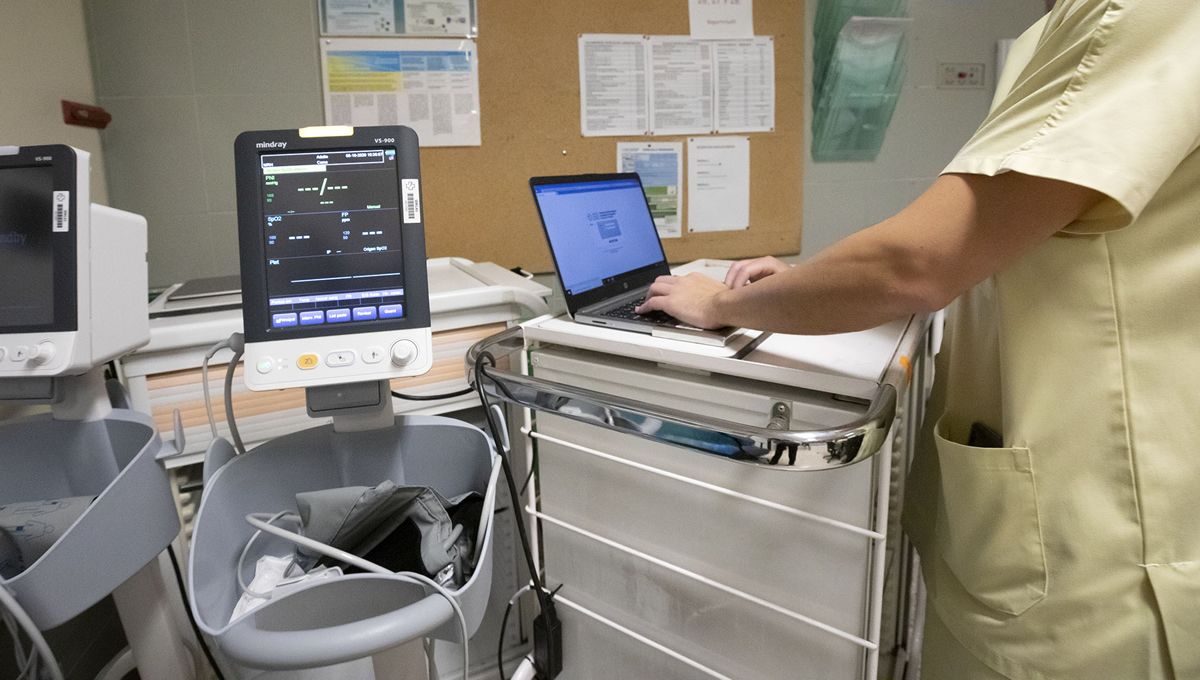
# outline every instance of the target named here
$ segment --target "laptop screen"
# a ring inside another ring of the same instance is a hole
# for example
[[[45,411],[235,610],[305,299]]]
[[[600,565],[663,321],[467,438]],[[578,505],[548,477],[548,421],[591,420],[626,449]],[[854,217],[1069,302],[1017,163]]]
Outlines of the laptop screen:
[[[635,176],[533,185],[533,189],[564,290],[569,298],[613,282],[619,276],[653,265],[665,263],[665,256],[639,180]]]

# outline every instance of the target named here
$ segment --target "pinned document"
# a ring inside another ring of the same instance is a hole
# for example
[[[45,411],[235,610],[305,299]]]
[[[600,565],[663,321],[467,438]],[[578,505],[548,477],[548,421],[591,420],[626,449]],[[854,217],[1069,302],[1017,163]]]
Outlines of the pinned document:
[[[471,36],[475,34],[472,18],[471,0],[404,0],[404,33],[411,35],[438,35]]]
[[[481,142],[477,54],[474,41],[441,39],[328,38],[321,41],[326,123],[332,125],[406,125],[417,132],[422,146],[479,146]]]
[[[689,0],[690,33],[692,38],[706,39],[749,38],[753,36],[753,0]]]
[[[749,227],[750,183],[750,146],[748,137],[734,136],[720,136],[704,138],[689,138],[687,151],[688,197],[688,229],[693,232],[708,232],[745,230]]]
[[[770,37],[758,37],[750,40],[717,41],[713,45],[716,91],[715,100],[716,116],[715,125],[717,133],[740,132],[773,132],[775,121],[774,39]]]
[[[323,33],[331,35],[393,35],[396,31],[396,16],[394,4],[389,0],[325,0],[321,4],[323,12]]]
[[[651,36],[648,42],[650,57],[650,124],[654,134],[664,135],[681,134],[708,134],[714,129],[714,79],[713,46],[710,42],[675,36]]]
[[[640,35],[587,34],[579,37],[579,57],[581,104],[581,130],[583,136],[626,135],[642,135],[648,132],[645,37]]]
[[[321,11],[321,31],[323,36],[380,36],[419,35],[475,37],[477,33],[476,17],[476,0],[322,0],[318,3]]]
[[[682,201],[683,145],[679,142],[649,143],[622,142],[617,144],[617,172],[638,172],[660,238],[679,238],[682,234],[681,206]]]
[[[766,36],[747,39],[703,40],[678,36],[653,36],[588,34],[579,37],[581,135],[590,136],[669,135],[773,131],[775,122],[774,38]]]

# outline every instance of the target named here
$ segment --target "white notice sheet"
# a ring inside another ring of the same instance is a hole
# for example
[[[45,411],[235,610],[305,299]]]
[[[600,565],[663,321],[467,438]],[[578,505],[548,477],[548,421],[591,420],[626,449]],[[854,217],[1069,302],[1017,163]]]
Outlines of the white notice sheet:
[[[717,85],[716,118],[716,129],[718,133],[737,132],[764,132],[773,131],[775,124],[774,46],[772,37],[758,37],[748,40],[714,41],[713,45]]]
[[[682,236],[682,224],[681,217],[683,144],[679,142],[642,143],[638,142],[618,142],[617,147],[617,172],[638,172],[660,238],[678,238]]]
[[[481,142],[477,55],[474,40],[381,38],[326,38],[321,41],[326,124],[363,126],[403,124],[416,130],[422,146],[479,146]]]
[[[581,105],[581,131],[583,136],[606,136],[645,135],[649,129],[647,111],[646,54],[644,37],[639,35],[584,34],[579,37],[579,57]]]
[[[714,130],[714,99],[712,43],[683,37],[663,36],[651,36],[649,40],[651,74],[650,83],[650,126],[655,135],[710,133]]]
[[[689,231],[696,232],[731,231],[748,229],[750,182],[749,161],[750,149],[748,137],[717,136],[713,137],[689,138],[687,152],[687,206]]]
[[[475,34],[471,17],[471,0],[404,0],[404,33],[411,35],[439,35],[470,36]]]
[[[748,38],[753,36],[753,17],[752,0],[689,0],[690,33],[693,38],[706,39],[737,38]]]
[[[394,35],[396,26],[395,7],[392,0],[326,0],[322,5],[324,16],[324,33],[332,35],[350,35],[354,34],[373,35]]]

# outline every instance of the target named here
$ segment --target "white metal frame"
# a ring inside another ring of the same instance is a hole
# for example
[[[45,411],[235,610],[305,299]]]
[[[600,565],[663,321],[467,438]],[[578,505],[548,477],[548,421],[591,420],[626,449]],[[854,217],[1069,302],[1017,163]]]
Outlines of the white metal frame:
[[[655,466],[629,460],[534,430],[531,409],[525,408],[523,428],[526,466],[525,472],[535,478],[521,500],[528,514],[536,565],[544,565],[539,550],[539,522],[545,522],[674,573],[862,647],[864,652],[863,679],[876,680],[880,670],[881,638],[889,513],[893,510],[890,498],[895,444],[901,446],[905,471],[920,427],[927,390],[928,359],[931,343],[924,335],[923,324],[914,324],[909,330],[916,333],[897,352],[908,352],[909,364],[898,363],[887,379],[904,386],[900,408],[907,419],[901,439],[893,428],[870,464],[874,465],[874,508],[871,527],[859,526],[691,478]],[[842,629],[623,544],[577,526],[540,509],[536,492],[533,449],[536,441],[545,441],[572,451],[762,507],[794,517],[867,538],[871,541],[867,605],[866,630],[856,633]],[[729,677],[682,653],[614,621],[560,594],[555,600],[570,609],[713,678],[723,679]],[[918,569],[914,558],[908,565],[910,582],[906,640],[908,657],[919,656],[920,630],[923,591],[913,569]],[[897,659],[896,677],[911,678],[913,669],[919,667],[919,660]],[[519,369],[522,375],[529,375],[532,366],[528,351],[519,352]],[[900,550],[901,558],[908,559],[906,551]]]

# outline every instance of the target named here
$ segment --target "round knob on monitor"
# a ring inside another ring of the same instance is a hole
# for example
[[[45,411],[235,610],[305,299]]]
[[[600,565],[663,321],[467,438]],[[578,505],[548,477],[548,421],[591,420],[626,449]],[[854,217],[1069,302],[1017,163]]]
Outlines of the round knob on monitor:
[[[56,353],[56,347],[51,341],[44,341],[35,346],[31,347],[28,356],[28,361],[35,364],[47,364],[53,359]]]
[[[398,367],[404,367],[409,365],[417,359],[419,353],[416,344],[409,340],[400,340],[393,344],[391,350],[391,362]]]

